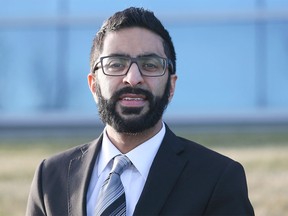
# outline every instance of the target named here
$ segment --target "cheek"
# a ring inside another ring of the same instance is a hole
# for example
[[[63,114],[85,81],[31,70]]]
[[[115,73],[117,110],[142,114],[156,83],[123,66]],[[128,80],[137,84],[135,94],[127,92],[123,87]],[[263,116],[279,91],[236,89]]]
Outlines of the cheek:
[[[115,81],[115,80],[106,79],[105,77],[103,78],[99,77],[98,80],[97,84],[99,89],[100,89],[102,97],[103,97],[106,99],[112,98],[111,97],[115,91],[117,85]]]
[[[153,88],[151,85],[150,89],[151,89],[153,94],[156,96],[163,96],[166,86],[168,79],[168,78],[163,79],[159,80],[161,79],[158,80],[154,78],[153,83]]]
[[[111,89],[109,89],[107,85],[103,84],[101,84],[98,86],[98,90],[99,88],[101,92],[101,96],[105,98],[105,99],[109,99],[111,96]]]

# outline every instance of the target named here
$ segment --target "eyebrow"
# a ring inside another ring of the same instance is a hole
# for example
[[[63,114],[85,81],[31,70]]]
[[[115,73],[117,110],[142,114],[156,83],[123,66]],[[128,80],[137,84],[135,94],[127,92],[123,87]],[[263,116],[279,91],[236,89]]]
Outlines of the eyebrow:
[[[154,53],[148,53],[146,54],[139,55],[136,57],[159,57],[164,58]]]
[[[164,58],[166,57],[162,57],[158,55],[155,53],[142,53],[144,54],[137,55],[136,58],[141,57],[159,57]],[[125,57],[132,57],[128,54],[120,53],[112,53],[107,56],[110,56]]]

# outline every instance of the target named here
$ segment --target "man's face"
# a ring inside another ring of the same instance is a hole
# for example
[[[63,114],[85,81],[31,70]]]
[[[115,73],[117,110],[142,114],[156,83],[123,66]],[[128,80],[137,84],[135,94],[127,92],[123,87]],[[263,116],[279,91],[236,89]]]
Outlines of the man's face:
[[[102,121],[113,127],[117,131],[123,133],[138,133],[152,127],[161,120],[164,111],[169,101],[173,96],[177,75],[170,75],[167,68],[165,75],[158,77],[148,77],[142,76],[136,64],[132,64],[127,74],[122,76],[108,76],[103,73],[101,69],[96,70],[95,76],[89,74],[88,78],[90,89],[94,93],[96,101],[98,105],[98,110]],[[136,28],[128,28],[115,32],[109,32],[106,36],[104,42],[103,51],[99,57],[115,55],[122,55],[132,57],[136,57],[146,55],[155,55],[166,58],[161,37],[150,31],[143,28],[134,27]]]

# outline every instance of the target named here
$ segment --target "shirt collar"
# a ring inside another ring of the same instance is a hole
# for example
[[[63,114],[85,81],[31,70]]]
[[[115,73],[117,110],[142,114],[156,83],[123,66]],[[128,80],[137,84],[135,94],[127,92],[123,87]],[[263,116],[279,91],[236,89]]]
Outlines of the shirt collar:
[[[99,156],[98,161],[98,178],[100,175],[109,164],[109,162],[117,155],[122,153],[112,144],[112,143],[109,139],[106,132],[106,129],[104,129],[103,136],[102,145]],[[110,165],[111,167],[112,169],[112,165]]]
[[[126,154],[134,166],[143,177],[146,181],[151,166],[155,156],[161,144],[164,137],[166,130],[165,125],[162,121],[162,127],[160,131],[155,135],[149,139]],[[122,153],[112,144],[107,135],[105,128],[104,130],[102,143],[102,147],[99,155],[98,166],[98,177],[102,173],[107,166],[113,166],[109,162],[117,155]]]

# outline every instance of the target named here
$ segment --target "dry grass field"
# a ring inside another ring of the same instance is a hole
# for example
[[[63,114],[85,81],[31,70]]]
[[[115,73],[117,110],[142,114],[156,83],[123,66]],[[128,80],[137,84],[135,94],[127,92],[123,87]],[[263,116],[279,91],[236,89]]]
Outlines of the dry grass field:
[[[288,210],[288,134],[202,134],[186,136],[234,159],[242,163],[246,171],[249,188],[250,198],[255,210],[256,215],[263,216],[275,216],[287,214]],[[67,140],[59,139],[29,140],[0,140],[0,216],[23,216],[25,211],[27,198],[32,178],[36,167],[42,159],[57,152],[83,142],[84,139],[79,139]]]

